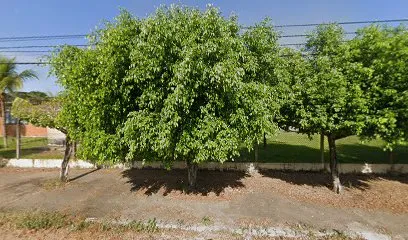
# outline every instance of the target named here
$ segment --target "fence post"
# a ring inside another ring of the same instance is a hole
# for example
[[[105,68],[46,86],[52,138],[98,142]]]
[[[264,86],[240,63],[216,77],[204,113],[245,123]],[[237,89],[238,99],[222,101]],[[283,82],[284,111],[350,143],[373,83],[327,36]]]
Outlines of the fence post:
[[[320,135],[320,155],[322,166],[324,170],[326,169],[325,166],[324,151],[324,136],[322,132]]]
[[[256,143],[255,146],[254,152],[255,156],[255,162],[258,162],[258,145],[260,144]]]
[[[267,143],[266,134],[264,131],[263,138],[263,145],[264,149],[267,147]]]
[[[20,120],[18,117],[16,120],[16,158],[19,159],[20,159],[21,142],[20,131]]]

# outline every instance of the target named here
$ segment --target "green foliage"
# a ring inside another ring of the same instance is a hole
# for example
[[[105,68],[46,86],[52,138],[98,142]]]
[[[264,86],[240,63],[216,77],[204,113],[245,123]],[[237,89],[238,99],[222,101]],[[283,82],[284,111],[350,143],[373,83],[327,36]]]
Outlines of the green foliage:
[[[367,126],[364,130],[363,135],[369,138],[374,138],[378,137],[383,139],[388,143],[387,148],[391,150],[393,146],[402,142],[407,141],[408,133],[408,68],[407,64],[408,60],[408,30],[404,27],[383,27],[376,25],[372,25],[358,31],[357,37],[352,41],[354,61],[362,63],[366,67],[370,69],[373,74],[363,82],[362,87],[370,100],[370,113],[367,117]]]
[[[13,116],[22,120],[29,122],[34,125],[42,127],[46,127],[55,128],[65,133],[66,131],[62,124],[58,121],[58,116],[61,106],[61,100],[57,98],[52,98],[35,105],[26,100],[17,97],[13,102],[12,109],[11,107],[11,112]]]
[[[117,231],[122,232],[127,231],[138,232],[142,232],[153,233],[159,231],[159,227],[157,225],[157,220],[154,218],[145,222],[141,221],[133,220],[125,224],[121,224],[109,222],[104,222],[97,224],[100,230],[105,231]]]
[[[282,125],[287,128],[288,126],[296,127],[303,133],[311,134],[323,132],[326,135],[332,135],[336,139],[356,134],[360,134],[365,124],[365,120],[368,113],[367,99],[363,91],[360,87],[360,82],[370,75],[369,69],[364,68],[360,63],[351,61],[350,46],[344,42],[343,31],[338,25],[323,25],[318,27],[309,37],[305,49],[307,56],[306,60],[302,60],[298,53],[289,57],[286,64],[291,75],[290,80],[292,91],[292,96],[284,106],[281,111],[285,117],[282,120]]]
[[[204,12],[194,9],[174,7],[160,9],[152,16],[142,22],[141,33],[131,54],[132,65],[127,79],[141,88],[141,94],[138,100],[139,110],[131,112],[123,129],[124,141],[129,145],[128,161],[138,157],[149,160],[162,159],[167,162],[175,160],[187,160],[197,163],[210,160],[223,162],[239,154],[238,149],[242,141],[248,149],[260,138],[263,132],[271,130],[272,116],[266,105],[271,99],[271,89],[269,85],[249,80],[248,73],[250,64],[255,60],[239,34],[239,28],[235,18],[225,19],[216,8],[209,8]]]
[[[0,94],[2,94],[6,92],[11,93],[18,89],[22,88],[23,82],[24,80],[32,78],[37,78],[36,74],[34,71],[30,70],[25,70],[19,74],[16,70],[17,66],[15,62],[15,59],[11,59],[1,56],[0,57]]]
[[[248,148],[261,139],[263,132],[274,132],[273,118],[277,111],[276,94],[277,77],[272,72],[276,64],[276,35],[266,22],[258,26],[243,37],[239,33],[240,29],[235,17],[227,19],[222,16],[218,9],[210,7],[204,12],[196,9],[174,6],[159,8],[156,13],[143,20],[134,19],[129,13],[123,12],[114,23],[107,23],[105,27],[91,36],[97,47],[83,50],[66,46],[52,58],[53,72],[66,90],[64,95],[76,103],[63,106],[62,113],[66,118],[70,131],[75,139],[81,140],[81,153],[85,158],[106,162],[141,159],[150,160],[161,160],[170,165],[173,160],[188,160],[196,163],[212,160],[223,162],[239,154],[239,148],[242,143]],[[269,44],[263,49],[263,43]]]
[[[60,118],[69,131],[73,139],[81,140],[81,150],[78,154],[89,160],[99,160],[106,163],[123,158],[123,148],[118,131],[122,126],[129,112],[136,109],[136,97],[140,94],[137,86],[126,81],[125,77],[130,65],[130,52],[133,47],[133,43],[139,32],[139,21],[126,12],[122,12],[114,23],[106,23],[104,27],[90,36],[91,42],[97,45],[93,48],[83,49],[67,46],[62,48],[51,58],[52,66],[51,73],[55,74],[64,89],[64,105],[62,106]]]
[[[280,55],[280,48],[277,42],[278,35],[274,30],[269,18],[249,28],[242,36],[243,41],[249,52],[249,57],[246,58],[245,65],[246,73],[244,79],[244,81],[264,84],[270,88],[268,94],[261,96],[256,96],[250,99],[257,106],[264,107],[263,112],[269,112],[269,115],[262,115],[265,117],[264,121],[275,121],[278,115],[280,106],[287,101],[289,91],[287,82],[289,77],[283,66],[284,61]],[[275,132],[275,129],[267,129],[271,133]]]
[[[16,97],[18,97],[29,101],[30,103],[35,104],[39,104],[42,102],[46,100],[49,100],[50,98],[46,93],[38,91],[23,92],[19,91],[20,92],[15,92],[13,95]]]
[[[0,56],[0,111],[1,115],[5,120],[6,104],[6,93],[11,94],[16,90],[21,88],[25,80],[31,78],[37,78],[36,74],[31,70],[25,70],[19,74],[16,70],[17,66],[14,58],[10,59]],[[2,121],[2,129],[3,135],[4,145],[7,149],[7,140],[6,121]]]
[[[208,226],[212,224],[213,222],[209,216],[205,216],[201,219],[201,223],[205,225],[206,226]]]
[[[32,229],[36,230],[43,229],[55,228],[56,229],[61,228],[66,226],[69,222],[66,216],[60,213],[56,212],[34,212],[32,213],[28,213],[20,215],[18,215],[16,220],[15,221],[17,227],[19,228]]]

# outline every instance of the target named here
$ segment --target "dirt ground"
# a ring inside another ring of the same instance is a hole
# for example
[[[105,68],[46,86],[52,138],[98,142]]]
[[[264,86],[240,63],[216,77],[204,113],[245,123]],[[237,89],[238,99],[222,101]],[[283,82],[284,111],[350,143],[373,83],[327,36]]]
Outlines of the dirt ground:
[[[0,168],[0,207],[1,211],[22,210],[35,210],[58,211],[77,216],[99,219],[134,220],[147,220],[155,218],[163,224],[202,225],[218,227],[222,226],[245,229],[252,227],[287,227],[295,229],[302,228],[335,230],[349,232],[365,232],[382,234],[398,239],[408,239],[408,176],[391,177],[389,176],[345,175],[341,178],[345,188],[343,194],[337,195],[328,188],[329,179],[327,174],[317,173],[300,173],[276,171],[265,171],[251,176],[237,172],[199,171],[197,191],[187,194],[186,171],[146,170],[121,170],[113,169],[91,170],[72,170],[70,174],[71,181],[63,186],[54,181],[58,175],[58,169],[34,169]],[[183,239],[177,232],[170,231],[166,237]],[[188,232],[185,238],[193,237]],[[158,239],[164,238],[161,234]]]

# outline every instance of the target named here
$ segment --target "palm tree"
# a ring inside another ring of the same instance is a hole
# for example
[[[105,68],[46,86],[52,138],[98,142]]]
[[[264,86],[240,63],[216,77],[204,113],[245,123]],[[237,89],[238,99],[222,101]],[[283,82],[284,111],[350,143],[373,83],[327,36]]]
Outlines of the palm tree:
[[[7,148],[7,143],[6,122],[5,118],[6,102],[6,93],[12,94],[15,91],[23,87],[23,83],[26,79],[33,78],[38,78],[35,72],[31,70],[25,70],[20,73],[17,72],[16,69],[17,66],[14,58],[10,59],[2,56],[0,56],[0,94],[1,116],[3,117],[2,126],[3,137],[4,143],[4,147]]]

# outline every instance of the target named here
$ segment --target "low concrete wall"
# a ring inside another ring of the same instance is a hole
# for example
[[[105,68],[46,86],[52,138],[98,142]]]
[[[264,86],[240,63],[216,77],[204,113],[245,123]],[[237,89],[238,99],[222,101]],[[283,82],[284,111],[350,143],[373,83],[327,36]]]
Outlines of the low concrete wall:
[[[40,159],[10,159],[7,164],[8,167],[12,167],[33,168],[60,168],[61,166],[62,160],[60,159],[46,159],[48,160]],[[79,160],[75,161],[70,161],[68,165],[72,168],[93,168],[96,166],[93,164],[82,160]]]
[[[252,171],[255,170],[281,170],[304,171],[320,171],[325,167],[319,163],[249,163],[227,162],[222,164],[214,162],[207,162],[199,165],[199,169],[218,170]],[[392,166],[389,164],[339,164],[339,171],[342,173],[386,173],[392,170],[393,171],[401,173],[408,173],[408,164],[395,164]],[[7,166],[12,167],[35,168],[59,168],[61,165],[62,159],[56,159],[44,160],[42,159],[10,159],[7,164]],[[160,162],[155,162],[145,163],[138,161],[131,164],[118,164],[111,167],[123,169],[130,168],[142,169],[146,168],[159,169],[163,169],[166,167]],[[72,168],[93,168],[97,167],[93,164],[82,160],[70,161],[69,166]],[[174,169],[185,169],[187,165],[183,162],[175,162],[172,167]]]

